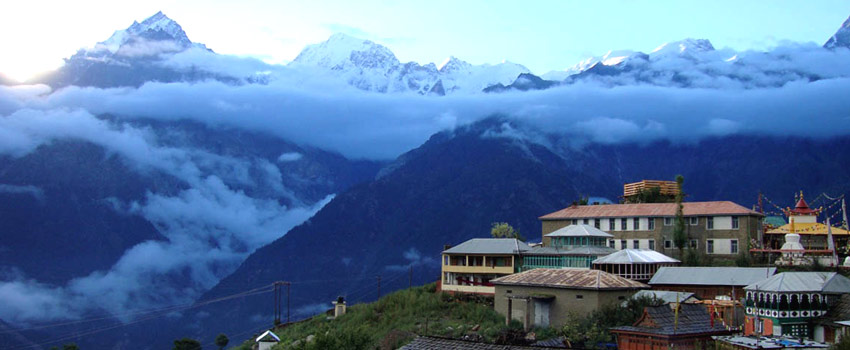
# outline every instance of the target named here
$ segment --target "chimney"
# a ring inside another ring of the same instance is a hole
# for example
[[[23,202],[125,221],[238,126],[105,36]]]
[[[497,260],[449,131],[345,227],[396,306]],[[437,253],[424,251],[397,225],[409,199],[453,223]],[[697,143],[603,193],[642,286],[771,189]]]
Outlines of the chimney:
[[[345,297],[339,296],[336,301],[331,302],[334,306],[334,318],[336,318],[346,313],[346,302],[344,298]]]
[[[453,245],[446,244],[445,243],[443,251],[447,250],[453,247],[451,246]]]

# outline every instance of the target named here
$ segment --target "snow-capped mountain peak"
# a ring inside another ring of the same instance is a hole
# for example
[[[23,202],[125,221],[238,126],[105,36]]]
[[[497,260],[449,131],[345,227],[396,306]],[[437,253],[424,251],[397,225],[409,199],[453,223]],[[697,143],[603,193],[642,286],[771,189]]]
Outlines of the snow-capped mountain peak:
[[[453,56],[451,56],[438,66],[438,70],[442,73],[463,72],[468,72],[471,66],[472,65],[467,62],[459,59]]]
[[[292,62],[295,66],[300,65],[316,66],[336,70],[341,70],[352,67],[362,68],[376,68],[389,69],[400,64],[394,54],[387,48],[371,41],[357,38],[341,33],[336,33],[323,42],[307,46]]]
[[[195,44],[191,42],[186,34],[178,23],[168,17],[160,11],[141,22],[134,21],[132,25],[126,29],[117,31],[108,39],[97,44],[94,51],[99,51],[105,49],[115,55],[121,48],[129,43],[135,43],[141,41],[170,42],[174,45],[159,45],[164,49],[171,49],[166,51],[177,51],[194,46],[205,49],[207,48],[200,44]]]
[[[836,32],[823,46],[824,47],[829,49],[833,49],[837,47],[841,47],[850,48],[850,17],[849,17]]]
[[[661,45],[651,52],[649,56],[652,59],[674,56],[689,57],[705,52],[714,51],[715,49],[708,39],[696,39],[688,38],[683,40],[665,43]]]

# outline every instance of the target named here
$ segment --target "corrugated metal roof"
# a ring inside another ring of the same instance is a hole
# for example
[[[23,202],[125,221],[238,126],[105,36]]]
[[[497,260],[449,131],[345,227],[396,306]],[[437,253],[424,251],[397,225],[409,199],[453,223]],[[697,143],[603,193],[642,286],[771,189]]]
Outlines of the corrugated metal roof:
[[[667,256],[654,250],[646,249],[624,249],[597,259],[592,262],[594,264],[613,264],[654,263],[679,263],[680,261]]]
[[[746,286],[745,290],[754,290],[776,292],[811,292],[834,293],[850,293],[850,279],[847,278],[835,272],[784,272],[758,282]]]
[[[620,289],[646,289],[650,287],[640,282],[634,281],[612,274],[597,270],[579,269],[546,269],[540,268],[498,278],[490,281],[496,285],[517,285],[546,287],[570,289],[613,290]]]
[[[399,349],[404,350],[533,350],[558,349],[564,347],[532,346],[504,345],[490,344],[486,343],[454,339],[441,338],[428,336],[418,336],[412,341]]]
[[[616,251],[615,249],[605,246],[593,246],[579,247],[568,249],[561,249],[553,247],[543,247],[540,246],[531,248],[532,249],[523,253],[523,255],[542,256],[604,256],[612,253]]]
[[[545,235],[547,237],[599,237],[610,238],[614,236],[599,229],[590,225],[578,224],[576,225],[569,225]]]
[[[620,204],[598,205],[572,206],[540,217],[541,220],[554,220],[572,218],[636,217],[672,217],[676,215],[677,207],[676,203],[641,203],[639,204]],[[709,202],[683,202],[683,215],[688,216],[715,215],[746,215],[763,216],[763,215],[730,201],[713,201]]]
[[[695,298],[694,293],[684,292],[669,291],[657,290],[641,290],[636,293],[632,298],[637,299],[645,297],[661,301],[666,304],[669,303],[684,302],[691,298]]]
[[[610,330],[616,332],[631,332],[648,334],[669,335],[710,334],[717,335],[732,334],[732,331],[728,330],[719,322],[714,322],[704,306],[696,304],[679,304],[679,311],[677,314],[670,306],[665,305],[646,307],[644,312],[644,316],[636,325],[632,326],[615,327]]]
[[[444,251],[445,254],[515,254],[519,252],[527,251],[531,249],[526,243],[512,238],[475,238],[466,241],[456,246]]]
[[[650,285],[708,285],[731,286],[746,286],[765,279],[775,274],[776,268],[772,267],[742,268],[744,267],[661,267],[655,274],[649,282]]]

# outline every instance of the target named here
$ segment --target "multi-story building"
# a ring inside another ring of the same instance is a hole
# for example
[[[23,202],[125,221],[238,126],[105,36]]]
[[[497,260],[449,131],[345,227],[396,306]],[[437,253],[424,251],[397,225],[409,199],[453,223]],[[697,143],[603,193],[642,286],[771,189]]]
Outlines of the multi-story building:
[[[746,322],[744,331],[745,335],[777,336],[788,335],[798,338],[814,338],[814,320],[826,316],[832,305],[838,302],[842,294],[850,294],[850,279],[835,272],[783,272],[746,287]]]
[[[672,255],[677,252],[673,242],[673,232],[677,209],[677,203],[642,203],[638,204],[574,205],[540,217],[544,246],[551,239],[547,234],[567,226],[580,224],[591,225],[613,235],[608,242],[609,247],[617,249],[649,249],[658,251],[667,255]],[[709,255],[731,257],[747,249],[749,239],[761,237],[763,215],[732,202],[726,201],[714,201],[710,202],[682,202],[688,246],[702,251]]]
[[[530,250],[522,253],[522,270],[524,271],[536,268],[590,268],[592,262],[602,256],[606,256],[616,251],[605,244],[613,236],[589,225],[570,225],[545,235],[548,239],[545,245],[534,247]]]
[[[517,272],[521,263],[518,255],[531,249],[527,244],[516,239],[500,238],[474,238],[454,247],[444,250],[442,254],[442,267],[441,290],[449,292],[459,292],[485,294],[495,294],[495,289],[490,280]]]

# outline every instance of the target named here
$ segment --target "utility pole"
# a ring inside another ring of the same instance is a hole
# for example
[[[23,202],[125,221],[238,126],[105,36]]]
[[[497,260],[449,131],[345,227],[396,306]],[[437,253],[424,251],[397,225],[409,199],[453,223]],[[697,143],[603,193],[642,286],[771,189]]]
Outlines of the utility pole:
[[[275,304],[275,308],[274,321],[275,326],[280,325],[281,321],[281,295],[280,286],[284,285],[288,288],[286,289],[287,309],[287,323],[290,323],[290,296],[291,282],[287,281],[275,281],[274,284]]]
[[[376,277],[377,281],[377,294],[379,300],[381,296],[381,290],[380,292],[381,286],[381,275],[377,275]]]

